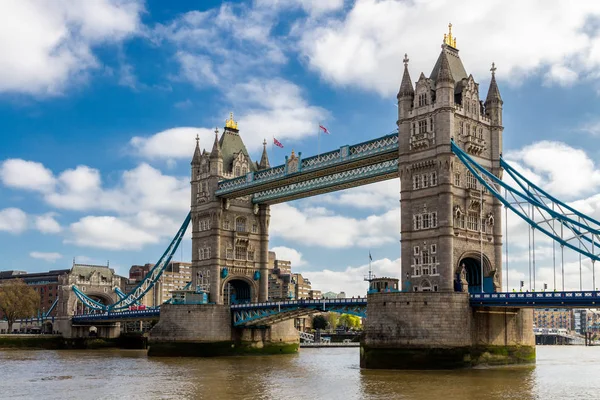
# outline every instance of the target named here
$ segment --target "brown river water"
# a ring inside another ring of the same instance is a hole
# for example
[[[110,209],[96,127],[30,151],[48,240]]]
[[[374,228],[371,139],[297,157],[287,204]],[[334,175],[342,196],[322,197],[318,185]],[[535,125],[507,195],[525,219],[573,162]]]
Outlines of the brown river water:
[[[359,350],[355,348],[304,348],[296,355],[252,357],[206,358],[147,358],[144,351],[130,350],[55,351],[15,350],[0,351],[0,399],[232,399],[382,399],[478,399],[544,399],[600,399],[600,347],[566,346],[537,346],[537,364],[533,367],[510,367],[487,369],[444,371],[369,371],[359,369]]]

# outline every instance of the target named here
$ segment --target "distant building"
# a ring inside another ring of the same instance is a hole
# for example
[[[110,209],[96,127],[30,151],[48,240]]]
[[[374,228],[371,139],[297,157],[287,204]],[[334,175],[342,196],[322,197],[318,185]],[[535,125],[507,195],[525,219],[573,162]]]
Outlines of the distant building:
[[[191,281],[192,277],[191,268],[193,264],[184,262],[176,262],[172,261],[168,265],[156,284],[145,295],[142,300],[142,304],[149,306],[157,306],[168,300],[171,296],[171,291],[181,289]],[[154,266],[156,264],[147,264],[143,265],[133,265],[130,269],[129,274],[129,278],[125,286],[125,293],[134,290],[137,286],[145,277]]]
[[[343,292],[340,292],[337,296],[337,298],[346,298],[346,293],[342,291]]]
[[[320,290],[310,290],[309,293],[309,299],[313,300],[317,300],[322,298],[322,295]]]
[[[67,274],[71,271],[68,269],[64,269],[62,270],[55,270],[47,272],[35,273],[28,273],[25,271],[0,271],[0,285],[5,282],[14,279],[21,279],[35,290],[40,296],[39,314],[42,314],[49,310],[59,294],[59,277]],[[57,316],[57,309],[55,308],[49,316]],[[0,310],[0,318],[4,318],[4,314]]]
[[[338,294],[334,292],[328,291],[330,292],[327,292],[323,293],[321,297],[325,299],[334,299],[338,298]]]
[[[52,270],[47,272],[29,273],[22,271],[0,271],[0,284],[12,279],[21,279],[35,290],[40,296],[40,304],[38,312],[41,316],[51,308],[58,297],[57,305],[48,316],[69,315],[84,312],[84,307],[74,296],[71,287],[75,285],[88,296],[94,300],[104,304],[112,304],[115,300],[114,288],[118,287],[123,290],[126,279],[118,275],[107,265],[98,265],[78,264],[74,263],[70,269]],[[0,318],[4,317],[0,311]]]
[[[303,277],[302,274],[293,274],[295,282],[295,299],[309,299],[311,290],[311,283],[308,279]]]
[[[534,324],[536,328],[559,329],[565,329],[572,330],[572,311],[568,309],[558,308],[547,308],[545,309],[534,309]]]

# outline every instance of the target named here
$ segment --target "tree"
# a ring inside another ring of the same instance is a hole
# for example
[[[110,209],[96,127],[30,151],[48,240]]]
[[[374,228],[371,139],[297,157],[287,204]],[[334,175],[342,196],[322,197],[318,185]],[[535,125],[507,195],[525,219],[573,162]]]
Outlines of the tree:
[[[40,298],[38,293],[21,279],[11,279],[0,285],[0,308],[8,322],[8,332],[12,332],[12,326],[16,319],[22,318],[26,318],[34,316],[40,305]]]
[[[338,324],[337,326],[341,326],[345,328],[349,328],[356,329],[360,328],[361,324],[361,320],[360,317],[349,314],[342,314],[339,319]]]
[[[336,327],[338,323],[339,318],[339,314],[337,313],[332,312],[328,312],[326,317],[328,322],[329,328],[332,329]]]
[[[313,324],[313,328],[316,329],[326,329],[328,323],[326,319],[323,315],[319,314],[314,317],[312,322]]]

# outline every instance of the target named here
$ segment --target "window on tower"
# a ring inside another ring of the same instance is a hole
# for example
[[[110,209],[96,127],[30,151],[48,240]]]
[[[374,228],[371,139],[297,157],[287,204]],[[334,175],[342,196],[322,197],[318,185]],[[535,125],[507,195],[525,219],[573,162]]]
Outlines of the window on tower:
[[[418,122],[419,130],[419,134],[423,134],[427,132],[427,120],[422,120]]]
[[[419,94],[418,99],[418,106],[421,107],[427,105],[427,94],[425,93],[421,93],[423,94]]]
[[[246,232],[246,219],[242,217],[238,217],[235,222],[236,222],[236,231],[239,232]]]
[[[240,260],[246,260],[247,258],[247,251],[245,246],[236,246],[235,249],[235,259]]]

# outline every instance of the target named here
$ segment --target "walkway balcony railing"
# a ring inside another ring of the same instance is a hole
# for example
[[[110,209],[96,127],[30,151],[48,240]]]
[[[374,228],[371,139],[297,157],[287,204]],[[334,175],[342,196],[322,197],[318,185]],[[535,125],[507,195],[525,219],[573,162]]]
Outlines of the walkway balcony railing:
[[[492,306],[507,306],[530,307],[550,306],[555,307],[582,306],[594,307],[600,303],[600,291],[583,291],[549,292],[545,291],[543,292],[519,292],[497,293],[475,293],[470,295],[471,305]]]
[[[251,172],[243,176],[221,181],[218,184],[217,196],[225,195],[234,192],[239,189],[256,186],[279,179],[286,176],[315,170],[352,161],[370,157],[376,155],[392,152],[398,150],[398,136],[396,132],[379,138],[349,146],[343,146],[338,150],[325,153],[303,159],[300,157],[298,168],[292,171],[288,171],[287,164],[276,166],[268,169],[255,172]]]

